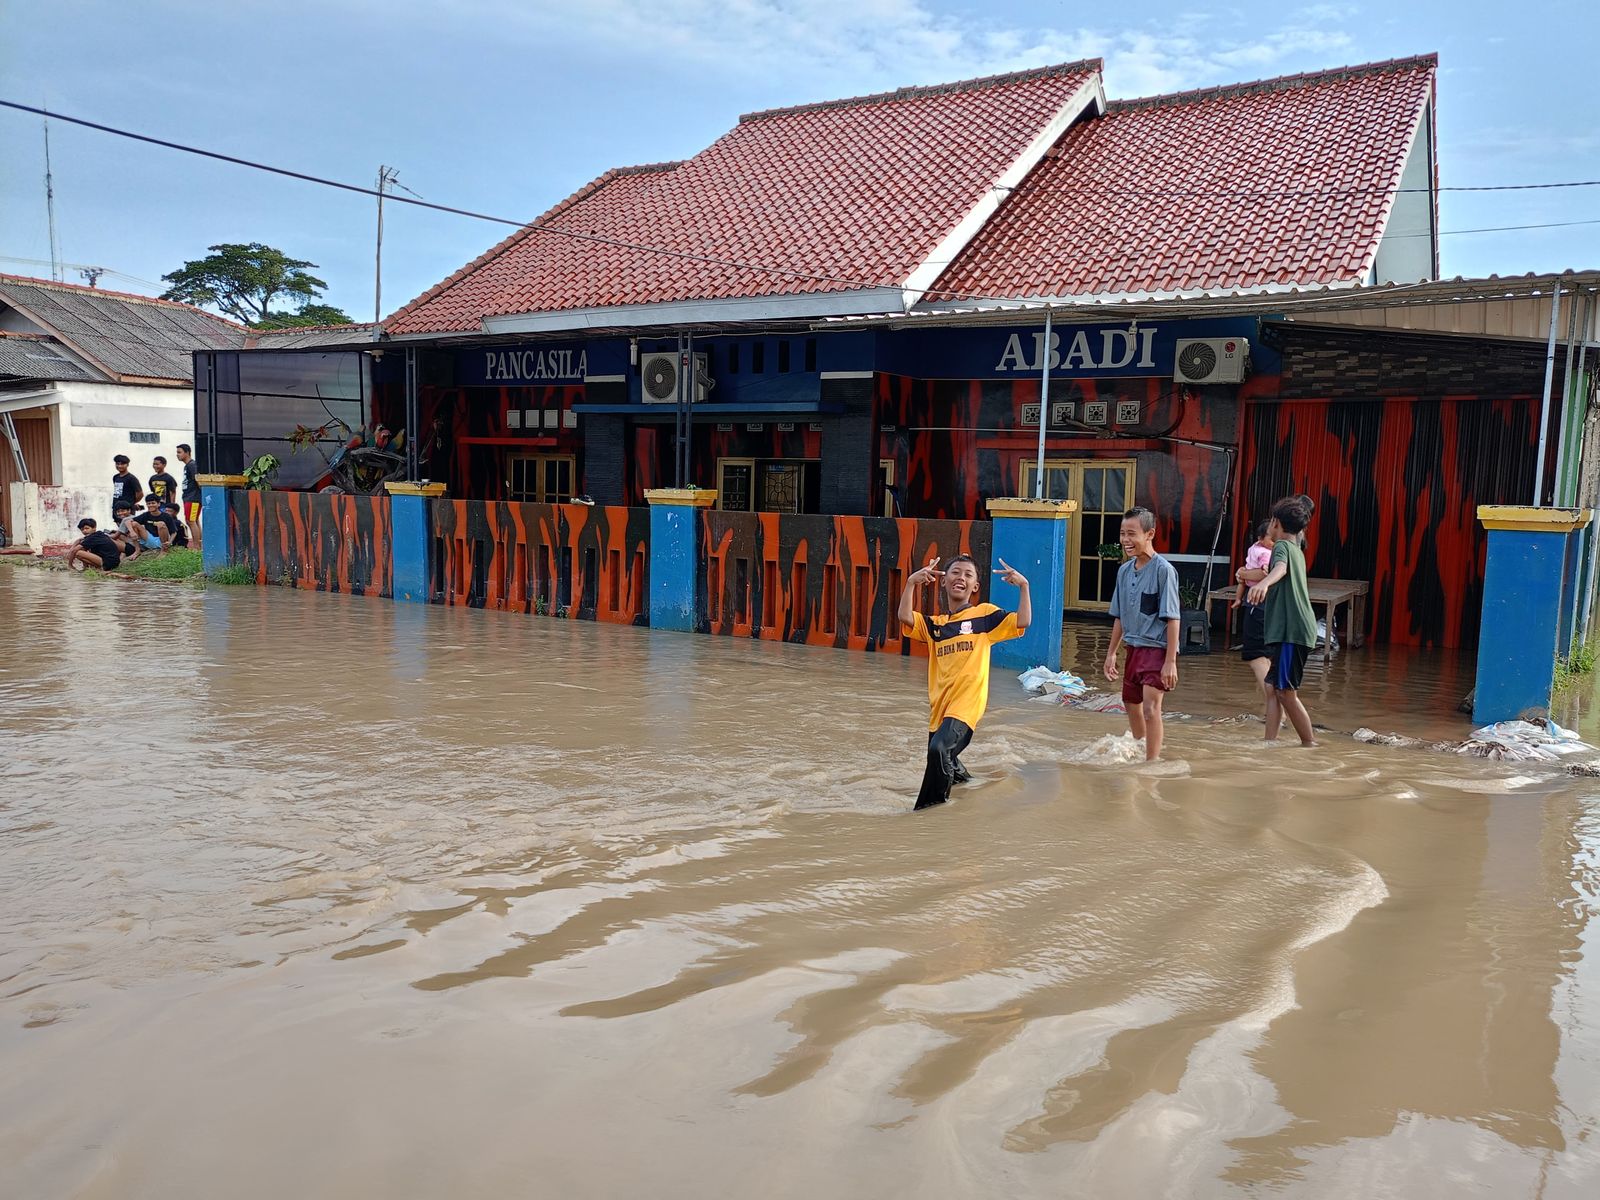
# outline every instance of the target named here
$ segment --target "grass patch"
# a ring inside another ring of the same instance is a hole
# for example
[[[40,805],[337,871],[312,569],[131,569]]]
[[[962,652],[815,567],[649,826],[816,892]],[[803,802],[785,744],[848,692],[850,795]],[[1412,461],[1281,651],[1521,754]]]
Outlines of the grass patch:
[[[1580,644],[1575,642],[1566,660],[1557,659],[1552,690],[1554,694],[1560,694],[1592,674],[1600,656],[1600,648],[1593,639]]]
[[[226,565],[210,573],[207,578],[209,582],[221,585],[237,586],[250,585],[255,582],[255,575],[247,565],[235,563]]]
[[[165,580],[178,580],[190,578],[203,570],[200,551],[178,547],[161,554],[146,553],[131,562],[124,563],[119,570],[120,574],[135,578]]]

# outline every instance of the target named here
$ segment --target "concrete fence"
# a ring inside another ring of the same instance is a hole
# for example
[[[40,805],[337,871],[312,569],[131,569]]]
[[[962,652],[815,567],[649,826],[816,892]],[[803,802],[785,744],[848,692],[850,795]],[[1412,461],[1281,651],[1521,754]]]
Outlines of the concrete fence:
[[[112,489],[109,484],[74,487],[43,485],[32,482],[13,482],[9,484],[10,505],[15,527],[9,531],[12,544],[42,552],[45,547],[67,545],[79,538],[77,522],[84,517],[94,518],[103,530],[112,525]]]

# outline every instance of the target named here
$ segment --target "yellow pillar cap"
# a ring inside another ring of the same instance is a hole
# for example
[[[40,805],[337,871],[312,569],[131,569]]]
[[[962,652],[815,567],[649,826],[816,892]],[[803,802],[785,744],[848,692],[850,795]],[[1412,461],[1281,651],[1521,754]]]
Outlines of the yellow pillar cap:
[[[644,496],[649,505],[666,505],[689,506],[704,508],[713,506],[716,501],[718,494],[715,490],[694,488],[668,488],[646,489]]]
[[[1590,509],[1540,507],[1511,505],[1480,505],[1477,510],[1478,519],[1486,529],[1552,533],[1565,533],[1588,526],[1592,513]]]
[[[1025,498],[996,498],[986,501],[986,507],[992,517],[1048,519],[1059,520],[1067,519],[1077,511],[1079,506],[1077,501]]]

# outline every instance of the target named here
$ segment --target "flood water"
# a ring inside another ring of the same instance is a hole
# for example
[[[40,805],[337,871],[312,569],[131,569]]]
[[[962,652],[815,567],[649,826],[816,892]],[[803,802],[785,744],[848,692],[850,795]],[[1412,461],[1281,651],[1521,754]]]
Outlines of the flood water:
[[[1184,660],[1164,764],[1128,766],[1103,749],[1122,721],[1028,701],[1001,671],[956,804],[912,816],[927,711],[922,661],[267,589],[165,590],[0,567],[0,1194],[8,1198],[1083,1196],[1593,1197],[1600,1189],[1599,801],[1595,784],[1540,767],[1365,745],[1331,733],[1320,750],[1262,747],[1259,726],[1205,721],[1252,704],[1236,659]],[[1363,649],[1310,673],[1305,698],[1320,724],[1461,736],[1469,726],[1449,712],[1471,681],[1457,659]],[[1101,652],[1098,631],[1075,630],[1069,648],[1085,667]]]

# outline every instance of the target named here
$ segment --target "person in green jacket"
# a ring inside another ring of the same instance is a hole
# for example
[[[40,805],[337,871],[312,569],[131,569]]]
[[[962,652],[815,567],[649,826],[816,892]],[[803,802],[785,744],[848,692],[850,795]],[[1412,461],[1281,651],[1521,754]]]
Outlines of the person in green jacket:
[[[1309,511],[1300,497],[1282,499],[1273,506],[1268,536],[1275,540],[1267,574],[1250,588],[1248,602],[1264,606],[1264,640],[1270,663],[1266,683],[1269,689],[1266,711],[1266,741],[1276,742],[1281,717],[1287,717],[1306,748],[1317,745],[1310,716],[1298,695],[1306,660],[1318,640],[1315,616],[1309,600],[1305,560],[1298,536],[1308,523]]]

